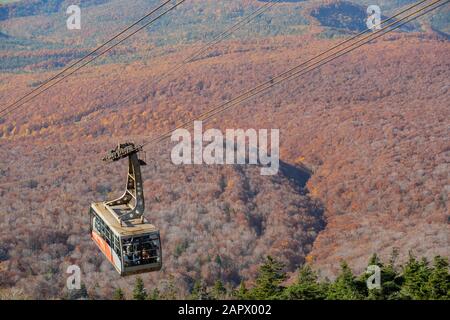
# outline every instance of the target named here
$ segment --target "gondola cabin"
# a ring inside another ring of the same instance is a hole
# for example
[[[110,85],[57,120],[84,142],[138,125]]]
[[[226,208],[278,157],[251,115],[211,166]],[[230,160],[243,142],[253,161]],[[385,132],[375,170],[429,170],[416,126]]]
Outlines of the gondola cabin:
[[[162,256],[159,230],[152,224],[147,221],[143,215],[144,211],[144,204],[143,189],[140,166],[145,165],[144,161],[138,158],[138,153],[143,147],[137,147],[132,143],[119,144],[117,148],[109,152],[103,160],[109,162],[128,157],[129,161],[126,191],[119,199],[96,203],[91,204],[90,211],[91,237],[105,256],[112,264],[121,276],[161,270],[162,264]]]

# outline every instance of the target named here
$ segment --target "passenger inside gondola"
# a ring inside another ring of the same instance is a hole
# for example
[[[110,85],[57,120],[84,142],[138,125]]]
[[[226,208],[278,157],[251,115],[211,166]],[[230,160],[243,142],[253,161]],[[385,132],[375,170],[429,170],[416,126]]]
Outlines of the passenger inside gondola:
[[[124,263],[126,267],[133,266],[149,264],[158,262],[159,250],[159,241],[156,239],[152,239],[149,235],[141,237],[123,240],[123,251]]]

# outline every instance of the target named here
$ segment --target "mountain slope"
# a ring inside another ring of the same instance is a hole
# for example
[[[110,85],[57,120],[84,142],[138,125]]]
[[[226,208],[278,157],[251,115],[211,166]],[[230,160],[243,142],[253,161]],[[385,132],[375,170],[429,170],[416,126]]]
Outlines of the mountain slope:
[[[394,33],[303,77],[282,85],[214,119],[209,126],[216,128],[280,128],[281,160],[293,166],[274,177],[260,177],[255,167],[174,167],[169,160],[172,143],[147,148],[150,165],[144,170],[148,217],[162,227],[166,267],[163,273],[145,276],[146,285],[165,287],[173,275],[183,293],[191,287],[193,279],[200,276],[210,282],[219,272],[233,285],[242,278],[253,279],[256,266],[264,255],[271,254],[285,262],[291,272],[306,259],[323,270],[322,276],[334,277],[343,258],[358,272],[366,266],[368,257],[375,251],[385,259],[396,246],[400,249],[400,262],[406,260],[409,249],[421,256],[448,255],[449,131],[449,42],[432,34],[418,33]],[[140,46],[121,48],[114,53],[115,57],[148,50],[141,58],[117,63],[113,60],[88,68],[46,93],[0,124],[0,147],[5,151],[0,159],[1,233],[0,260],[2,268],[0,283],[24,289],[33,296],[54,297],[63,295],[65,266],[78,263],[86,274],[85,284],[100,297],[108,297],[116,285],[130,291],[133,279],[119,279],[89,240],[86,210],[90,202],[110,198],[122,187],[123,164],[107,167],[99,161],[104,151],[123,140],[145,141],[265,80],[336,44],[338,40],[318,39],[318,33],[255,38],[238,38],[225,42],[175,75],[171,75],[156,84],[153,80],[195,50],[185,43],[162,47]],[[39,73],[32,64],[29,73],[4,73],[0,74],[0,94],[3,104],[31,89],[52,74],[51,67],[43,66]],[[293,178],[305,175],[296,164],[312,167],[313,173],[305,189]],[[71,49],[65,48],[67,56],[61,56],[58,48],[48,64],[71,61]],[[30,50],[27,55],[44,60],[48,53]],[[14,59],[14,53],[2,51],[2,58]]]

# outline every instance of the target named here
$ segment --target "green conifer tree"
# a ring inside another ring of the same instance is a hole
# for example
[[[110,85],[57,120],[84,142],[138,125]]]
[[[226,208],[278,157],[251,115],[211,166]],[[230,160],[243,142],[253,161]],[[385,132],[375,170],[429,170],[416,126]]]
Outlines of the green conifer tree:
[[[148,296],[145,288],[144,285],[142,278],[138,277],[136,279],[135,286],[133,292],[133,299],[136,300],[146,300]]]
[[[239,286],[238,290],[235,291],[234,294],[235,297],[240,300],[244,300],[248,299],[248,291],[246,287],[245,282],[242,280]]]
[[[327,299],[334,300],[357,300],[365,298],[360,291],[361,284],[355,277],[352,271],[344,260],[341,265],[341,271],[334,283],[330,284],[329,289],[327,295]]]
[[[160,290],[159,292],[158,288],[157,288],[153,289],[153,290],[149,298],[151,300],[159,300],[160,298]]]
[[[440,256],[435,256],[433,263],[433,267],[428,279],[426,286],[426,291],[428,294],[428,298],[434,300],[450,300],[450,281],[449,266],[448,259],[444,258]]]
[[[431,271],[428,264],[428,261],[424,258],[419,262],[412,253],[410,253],[408,262],[403,269],[403,282],[400,294],[401,299],[409,299],[420,300],[427,299],[429,295],[427,283],[430,275]]]
[[[249,293],[249,298],[258,299],[258,300],[275,299],[281,298],[284,288],[281,284],[286,278],[286,274],[283,270],[285,266],[268,255],[265,263],[260,267],[258,275],[256,279],[256,285]]]
[[[125,300],[125,296],[123,290],[119,287],[117,288],[116,288],[113,294],[113,300]]]
[[[214,285],[213,289],[212,290],[212,295],[213,299],[220,300],[224,299],[226,297],[227,291],[222,281],[221,280],[217,280]]]
[[[309,265],[304,265],[299,271],[298,279],[296,283],[286,288],[283,295],[283,299],[298,300],[320,300],[325,299],[327,293],[323,291],[323,285],[322,287],[318,281],[317,274],[312,269]]]
[[[207,300],[210,298],[205,285],[203,281],[201,280],[196,280],[192,289],[190,298],[193,300]]]
[[[173,275],[169,275],[167,282],[167,286],[160,295],[161,300],[162,299],[171,300],[176,300],[179,296],[179,294],[175,284],[175,279]]]
[[[380,288],[369,288],[367,281],[368,281],[370,277],[374,275],[375,270],[371,270],[363,273],[359,278],[359,285],[358,289],[362,296],[370,300],[378,300],[383,299],[382,291],[382,287]],[[369,270],[369,266],[376,266],[380,268],[380,271],[383,267],[383,265],[376,253],[370,257],[366,270]]]

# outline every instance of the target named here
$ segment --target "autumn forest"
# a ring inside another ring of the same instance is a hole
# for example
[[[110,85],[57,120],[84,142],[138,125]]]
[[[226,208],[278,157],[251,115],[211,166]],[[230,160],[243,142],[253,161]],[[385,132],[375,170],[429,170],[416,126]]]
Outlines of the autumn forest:
[[[269,79],[341,42],[365,28],[366,9],[371,1],[282,1],[175,72],[167,73],[221,32],[266,3],[255,0],[234,1],[189,0],[168,15],[12,113],[0,117],[0,299],[380,299],[450,299],[449,251],[450,75],[450,26],[448,5],[292,81],[286,81],[210,119],[207,128],[280,129],[280,169],[275,176],[262,176],[258,165],[174,165],[169,157],[174,143],[169,140],[144,147],[147,166],[142,167],[147,219],[160,229],[164,264],[161,271],[121,278],[89,237],[89,204],[114,199],[123,193],[127,169],[125,160],[106,165],[101,158],[120,141],[143,143]],[[20,0],[0,2],[0,105],[2,109],[102,43],[161,2],[154,0],[121,1],[117,0],[62,1]],[[81,30],[67,30],[65,8],[74,2],[81,5],[82,19]],[[74,264],[81,268],[82,289],[70,293],[66,286],[67,267]],[[376,291],[366,289],[367,265],[380,266],[383,289]],[[377,1],[386,17],[417,1],[387,1]]]

